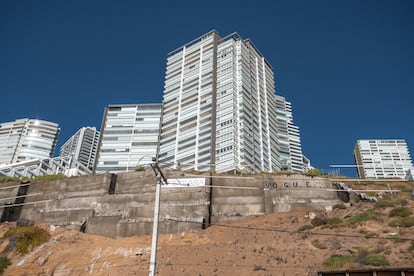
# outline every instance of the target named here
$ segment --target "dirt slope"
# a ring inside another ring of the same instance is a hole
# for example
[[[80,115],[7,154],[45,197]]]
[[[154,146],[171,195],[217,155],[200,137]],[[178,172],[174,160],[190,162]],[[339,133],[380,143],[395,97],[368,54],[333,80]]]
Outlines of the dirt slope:
[[[414,239],[414,227],[392,227],[387,224],[395,218],[389,218],[389,212],[396,207],[378,208],[372,203],[359,203],[344,209],[334,209],[330,212],[300,209],[285,213],[277,213],[263,216],[249,217],[234,222],[224,222],[200,231],[160,235],[157,261],[158,275],[314,275],[318,269],[327,268],[323,264],[332,254],[350,255],[363,250],[386,256],[390,266],[414,266],[414,246],[411,241],[403,238]],[[12,251],[7,251],[8,239],[3,240],[0,249],[12,261],[12,265],[5,271],[5,275],[148,275],[151,240],[151,236],[147,236],[113,239],[81,233],[76,231],[68,231],[48,225],[40,225],[52,234],[49,242],[32,250],[29,254],[22,256]],[[305,225],[311,225],[310,211],[326,223],[328,218],[339,218],[344,222],[336,225],[328,223],[302,232],[298,230]],[[375,217],[363,222],[349,223],[346,218],[364,211],[376,209],[377,213]],[[0,235],[4,233],[13,224],[1,224]],[[404,204],[414,212],[414,201],[408,200]],[[345,267],[361,267],[357,261],[345,265]]]

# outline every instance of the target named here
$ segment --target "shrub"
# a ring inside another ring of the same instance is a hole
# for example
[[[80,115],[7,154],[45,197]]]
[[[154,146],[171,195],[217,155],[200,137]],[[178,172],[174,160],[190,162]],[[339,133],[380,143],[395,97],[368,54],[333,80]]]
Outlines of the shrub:
[[[2,275],[4,271],[7,267],[11,265],[11,261],[9,260],[7,256],[1,256],[0,259],[0,274]]]
[[[334,217],[334,218],[329,219],[327,223],[330,225],[337,225],[342,223],[343,222],[341,218]]]
[[[380,208],[385,207],[393,207],[395,206],[395,202],[391,200],[378,200],[375,204],[375,206]]]
[[[328,223],[329,218],[325,216],[316,216],[313,220],[312,218],[311,224],[315,226],[317,226],[324,225]]]
[[[386,257],[382,255],[378,254],[368,254],[364,259],[364,265],[379,266],[384,266],[389,264],[389,263]]]
[[[312,241],[312,245],[317,248],[322,250],[327,249],[327,246],[319,241],[317,238],[316,240],[314,240]]]
[[[409,227],[414,226],[414,217],[402,217],[404,218],[399,218],[394,220],[389,223],[389,226],[396,227]]]
[[[354,261],[354,259],[352,256],[346,255],[331,255],[324,263],[324,265],[330,268],[340,268],[346,264]]]
[[[390,211],[389,217],[397,217],[395,216],[402,217],[407,217],[411,215],[412,213],[411,209],[407,207],[398,207]]]
[[[28,253],[31,247],[41,245],[49,240],[50,236],[48,232],[40,228],[32,226],[21,226],[23,227],[18,227],[10,229],[5,233],[3,238],[11,238],[15,237],[17,239],[16,246],[16,252],[21,253],[19,254],[24,254]]]
[[[145,167],[143,166],[139,166],[135,168],[135,170],[136,172],[145,171]]]
[[[345,204],[341,203],[337,204],[336,203],[333,207],[333,209],[346,209],[346,208]]]
[[[319,169],[315,168],[307,170],[304,174],[307,176],[321,176],[321,173]]]
[[[353,216],[346,218],[346,221],[350,223],[353,223],[366,221],[371,219],[377,216],[377,213],[373,210],[369,210],[362,212]]]
[[[308,230],[313,229],[316,227],[312,225],[304,225],[298,229],[300,230],[298,231],[304,231]]]

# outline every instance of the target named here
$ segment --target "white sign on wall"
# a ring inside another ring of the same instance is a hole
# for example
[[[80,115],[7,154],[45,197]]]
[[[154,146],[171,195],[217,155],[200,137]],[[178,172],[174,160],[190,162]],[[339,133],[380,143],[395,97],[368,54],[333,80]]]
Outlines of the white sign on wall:
[[[205,178],[181,178],[177,179],[167,179],[168,184],[161,187],[165,188],[169,188],[186,187],[198,187],[205,186]]]

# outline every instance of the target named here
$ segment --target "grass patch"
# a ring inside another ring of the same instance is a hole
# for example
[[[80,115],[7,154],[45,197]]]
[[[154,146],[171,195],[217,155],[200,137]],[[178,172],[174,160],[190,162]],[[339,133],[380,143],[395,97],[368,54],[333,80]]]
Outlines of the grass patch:
[[[21,226],[23,227],[18,227],[10,229],[4,234],[3,238],[16,239],[16,252],[23,254],[27,254],[31,248],[43,244],[49,240],[50,236],[48,232],[40,228],[33,226]]]
[[[0,183],[13,182],[19,182],[20,180],[20,179],[16,177],[2,176],[0,178]]]
[[[409,227],[414,226],[414,217],[402,217],[404,218],[399,218],[394,220],[389,223],[389,226],[396,227]]]
[[[321,242],[317,239],[316,239],[311,242],[313,246],[317,248],[322,250],[327,249],[327,246]]]
[[[332,225],[338,225],[343,223],[343,220],[341,218],[333,217],[334,218],[330,218],[327,223],[327,224]]]
[[[389,263],[386,257],[382,255],[378,254],[369,254],[363,259],[363,263],[364,265],[377,266],[385,266],[389,264]]]
[[[394,208],[389,214],[389,217],[407,217],[411,215],[412,213],[411,209],[407,207],[396,207],[398,208]]]
[[[360,222],[367,221],[371,219],[376,217],[377,215],[377,213],[373,210],[369,210],[362,212],[353,216],[346,218],[346,221],[350,223],[355,223]]]
[[[299,230],[299,231],[303,231],[310,230],[315,228],[315,226],[311,225],[304,225],[300,227]]]
[[[348,255],[335,255],[337,254],[330,256],[324,263],[324,265],[332,269],[339,268],[343,267],[345,264],[354,262],[354,258],[352,256]]]
[[[389,207],[395,207],[395,203],[394,200],[378,200],[375,204],[375,206],[380,208]]]
[[[143,166],[139,166],[135,168],[135,171],[138,172],[145,171],[145,167]]]
[[[346,205],[342,203],[338,203],[340,204],[335,204],[333,207],[333,209],[346,209]]]
[[[65,178],[65,175],[61,174],[55,174],[51,175],[46,175],[38,176],[33,179],[33,181],[45,181],[56,180]]]
[[[1,256],[0,259],[0,275],[2,275],[4,271],[7,267],[11,265],[11,261],[9,260],[7,256]]]

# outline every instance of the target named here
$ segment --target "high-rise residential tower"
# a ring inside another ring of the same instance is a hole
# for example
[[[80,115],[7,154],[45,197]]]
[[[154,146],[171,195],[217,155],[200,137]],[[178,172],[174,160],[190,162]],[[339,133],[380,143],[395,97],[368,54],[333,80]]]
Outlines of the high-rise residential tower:
[[[0,123],[0,164],[8,164],[25,161],[33,159],[44,159],[52,157],[56,144],[58,135],[60,130],[58,124],[43,120],[25,118],[10,122]]]
[[[60,157],[70,156],[74,158],[78,161],[85,166],[89,168],[93,168],[97,151],[98,144],[99,140],[99,131],[97,131],[95,127],[82,127],[64,143],[60,149]]]
[[[213,30],[168,54],[164,91],[162,123],[158,156],[161,165],[167,167],[200,170],[211,170],[222,172],[238,170],[243,171],[278,171],[282,167],[277,138],[277,106],[275,94],[273,70],[271,66],[249,39],[242,39],[236,32],[222,38]]]
[[[405,140],[400,139],[396,140],[358,140],[354,148],[354,156],[357,168],[358,177],[363,179],[367,178],[371,178],[375,179],[380,178],[405,178],[408,171],[413,169],[411,158]]]
[[[159,135],[161,110],[162,104],[126,104],[122,105],[110,105],[106,108],[104,113],[98,150],[98,155],[95,164],[95,173],[112,172],[122,172],[134,170],[138,166],[151,162],[152,158],[156,157]]]

